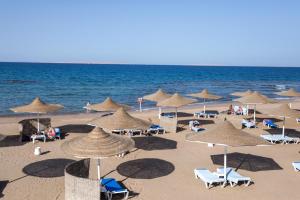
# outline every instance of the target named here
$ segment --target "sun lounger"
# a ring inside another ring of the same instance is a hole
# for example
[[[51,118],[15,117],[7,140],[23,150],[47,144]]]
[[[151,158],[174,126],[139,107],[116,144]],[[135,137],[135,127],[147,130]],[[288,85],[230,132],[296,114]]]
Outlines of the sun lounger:
[[[210,172],[208,169],[202,168],[197,168],[199,169],[194,169],[195,178],[199,178],[204,182],[207,189],[208,189],[214,184],[220,184],[224,182],[224,179],[219,177],[219,176],[214,173]]]
[[[33,134],[33,136],[32,134],[30,138],[33,142],[34,144],[35,142],[35,140],[43,140],[44,144],[45,143],[47,138],[46,135],[42,134]]]
[[[294,143],[298,144],[299,142],[300,144],[300,138],[296,137],[284,136],[284,137],[280,134],[274,135],[266,134],[262,134],[261,137],[266,140],[274,144],[279,142],[283,142],[284,144],[293,142]]]
[[[125,130],[123,129],[116,129],[112,130],[112,133],[117,134],[124,135],[125,134]]]
[[[162,127],[158,125],[151,125],[149,129],[146,131],[149,133],[153,133],[157,134],[161,133],[164,134],[165,133],[165,129]]]
[[[107,199],[110,200],[112,199],[112,195],[115,194],[124,194],[124,199],[128,199],[129,191],[125,188],[122,187],[115,179],[111,178],[105,178],[101,180],[101,185],[103,185],[104,189],[103,187],[102,191],[105,192]]]
[[[200,125],[199,121],[193,120],[195,121],[189,121],[189,127],[192,128],[193,126],[197,126]]]
[[[233,109],[235,115],[243,115],[243,111],[242,107],[238,106],[234,106]]]
[[[300,171],[300,162],[293,162],[292,164],[294,168],[295,171]]]
[[[264,134],[260,135],[262,138],[274,144],[279,142],[283,142],[284,139],[282,135],[273,135],[267,134]]]
[[[201,127],[197,126],[193,126],[192,128],[191,126],[191,130],[195,132],[198,132],[206,130],[205,129]]]
[[[268,126],[270,128],[278,128],[278,125],[273,122],[272,120],[268,119],[264,119],[263,121],[263,125],[266,126]]]
[[[252,128],[256,128],[256,126],[254,122],[252,121],[250,121],[243,119],[242,122],[241,121],[243,127]]]
[[[169,118],[175,118],[176,114],[175,116],[175,113],[169,112],[171,113],[161,113],[161,116]]]
[[[207,111],[203,112],[205,111],[199,111],[201,112],[196,112],[194,113],[194,117],[201,118],[201,117],[206,118],[215,118],[217,117],[219,113],[216,111]]]
[[[59,128],[54,128],[55,134],[55,138],[57,138],[61,139],[61,132]]]
[[[239,182],[244,182],[245,184],[245,186],[249,186],[250,182],[251,184],[251,179],[250,177],[246,177],[241,175],[235,171],[231,168],[226,168],[227,175],[227,179],[231,186],[232,187],[236,186]],[[223,178],[224,174],[224,168],[217,168],[217,173],[221,175]]]
[[[137,129],[125,129],[125,134],[129,136],[140,135],[144,134],[143,133],[143,130]]]

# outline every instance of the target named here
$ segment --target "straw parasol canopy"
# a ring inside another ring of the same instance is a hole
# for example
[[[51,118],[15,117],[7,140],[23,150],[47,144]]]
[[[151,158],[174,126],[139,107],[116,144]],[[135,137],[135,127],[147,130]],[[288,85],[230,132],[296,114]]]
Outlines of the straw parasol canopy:
[[[288,104],[282,104],[277,107],[271,110],[264,112],[272,116],[276,116],[284,118],[283,119],[282,134],[284,137],[285,133],[285,119],[288,118],[299,118],[300,116],[300,111],[296,110],[290,108]]]
[[[212,143],[217,145],[221,145],[234,147],[243,146],[253,146],[267,144],[264,140],[258,137],[252,135],[240,129],[235,128],[232,123],[226,120],[219,123],[213,128],[209,130],[203,131],[204,132],[200,134],[198,133],[193,133],[186,135],[186,139],[190,141],[196,141],[204,143]]]
[[[157,103],[157,107],[158,106],[175,107],[176,108],[186,105],[196,102],[196,100],[195,99],[187,98],[182,96],[178,93],[176,93],[174,94],[169,98],[164,100]]]
[[[134,141],[130,138],[122,136],[115,134],[111,134],[106,132],[101,128],[95,127],[91,132],[84,136],[77,137],[65,142],[61,147],[64,152],[79,158],[92,158],[94,159],[111,157],[112,156],[121,154],[130,150],[134,147]]]
[[[231,93],[232,96],[236,96],[241,97],[249,95],[253,93],[251,90],[246,90],[248,91],[241,92],[237,92]]]
[[[89,122],[90,124],[111,130],[120,129],[140,129],[144,130],[149,128],[151,125],[151,123],[147,121],[133,117],[124,110],[124,108],[120,108],[112,115],[98,118]]]
[[[289,104],[280,104],[279,106],[269,111],[267,111],[267,114],[279,116],[284,117],[296,118],[300,117],[300,111],[292,109],[287,105]]]
[[[262,104],[272,103],[276,102],[272,100],[267,97],[256,91],[255,91],[250,94],[242,97],[235,100],[236,101],[246,104]]]
[[[227,177],[226,169],[227,165],[227,148],[228,146],[235,147],[244,146],[248,146],[267,145],[268,143],[263,140],[264,139],[249,134],[239,129],[237,129],[228,121],[223,121],[215,126],[213,129],[205,131],[201,134],[193,133],[187,135],[186,138],[188,141],[206,143],[210,144],[214,144],[224,146],[224,178],[226,183]]]
[[[147,95],[142,98],[150,101],[154,101],[157,102],[162,101],[166,99],[171,97],[171,95],[166,93],[161,89],[158,89],[155,93],[148,95]]]
[[[95,127],[90,133],[84,136],[80,136],[72,139],[63,143],[61,147],[64,152],[79,158],[90,158],[98,160],[98,178],[100,181],[100,159],[109,157],[121,154],[126,152],[132,149],[135,145],[134,141],[130,138],[123,136],[112,134],[106,132],[101,128]]]
[[[256,104],[260,104],[275,103],[275,101],[270,99],[266,96],[256,91],[254,91],[254,92],[248,95],[241,97],[237,99],[234,100],[244,104],[254,104],[254,123],[256,120]]]
[[[296,89],[290,88],[289,90],[276,93],[277,95],[291,97],[300,97],[300,93],[295,90]]]
[[[48,104],[44,102],[38,97],[36,97],[30,104],[13,108],[10,109],[13,111],[19,113],[35,113],[39,114],[53,112],[57,111],[63,108],[63,106],[58,104]]]
[[[223,97],[219,96],[209,93],[210,92],[206,89],[203,90],[199,93],[194,93],[189,95],[191,96],[205,99],[209,99],[216,100],[221,98]]]
[[[206,99],[215,100],[222,98],[223,97],[219,96],[209,93],[207,89],[202,90],[200,93],[194,93],[189,95],[191,96],[199,98],[203,98],[203,104],[204,104],[203,108],[204,114],[206,109],[205,102]]]
[[[103,103],[93,104],[87,105],[86,108],[90,110],[99,111],[104,111],[113,112],[117,110],[122,107],[127,110],[130,109],[130,106],[119,104],[112,100],[112,98],[108,97],[102,102]]]
[[[44,102],[38,97],[36,97],[30,104],[13,108],[11,108],[11,110],[17,113],[34,113],[38,115],[37,120],[37,126],[38,124],[37,131],[39,132],[40,127],[39,120],[39,114],[43,114],[57,111],[63,108],[63,106],[58,104],[48,104]]]

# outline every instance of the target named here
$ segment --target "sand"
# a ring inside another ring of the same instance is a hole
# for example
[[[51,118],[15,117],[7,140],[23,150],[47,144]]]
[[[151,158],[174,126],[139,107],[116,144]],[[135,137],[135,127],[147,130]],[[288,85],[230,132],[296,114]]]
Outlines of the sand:
[[[216,200],[229,199],[257,200],[262,199],[300,199],[300,194],[298,190],[300,183],[300,172],[295,172],[292,167],[291,162],[300,160],[299,145],[293,144],[284,145],[280,144],[262,147],[246,147],[228,148],[229,157],[234,154],[236,159],[228,161],[239,166],[237,171],[241,174],[252,178],[254,182],[249,187],[237,186],[233,188],[229,186],[223,188],[219,186],[206,190],[204,183],[194,177],[193,170],[200,167],[204,167],[214,171],[221,166],[223,159],[223,147],[208,148],[207,145],[185,141],[185,135],[189,133],[187,121],[193,118],[192,113],[196,110],[201,110],[201,108],[180,109],[180,112],[189,113],[184,117],[180,117],[179,125],[183,130],[177,133],[167,133],[163,135],[148,137],[134,137],[138,148],[134,150],[123,158],[114,157],[103,160],[101,164],[101,172],[103,176],[116,178],[130,190],[130,199],[163,199],[167,200],[182,199],[212,199]],[[42,200],[64,199],[64,182],[63,169],[66,164],[78,159],[63,153],[59,146],[65,141],[89,131],[85,124],[100,114],[90,114],[56,115],[52,117],[52,124],[56,127],[63,126],[69,132],[65,139],[47,142],[27,143],[22,143],[11,141],[18,132],[17,122],[25,117],[4,117],[0,118],[1,129],[0,134],[8,135],[9,140],[0,143],[0,193],[3,199]],[[157,110],[141,112],[136,112],[132,114],[145,119],[151,118],[153,122],[157,122]],[[266,128],[260,122],[258,129],[243,129],[251,134],[258,135],[264,133]],[[223,120],[222,115],[217,119],[201,120],[203,127],[208,128],[213,127],[216,120]],[[287,127],[297,129],[294,133],[300,133],[300,125],[293,120],[287,119]],[[236,127],[240,128],[241,116],[226,116]],[[36,146],[40,146],[44,153],[40,156],[34,156],[33,151]],[[207,109],[225,110],[225,105],[210,105]],[[91,167],[91,178],[96,178],[96,169]],[[272,109],[272,105],[261,105],[257,108]],[[300,108],[300,103],[293,103],[294,108]],[[248,156],[246,160],[240,165],[244,156]],[[266,116],[258,114],[258,118],[265,118]],[[136,171],[141,162],[143,166]],[[131,177],[122,176],[127,174],[132,175]],[[216,164],[211,160],[212,155]],[[277,122],[280,126],[282,122]]]

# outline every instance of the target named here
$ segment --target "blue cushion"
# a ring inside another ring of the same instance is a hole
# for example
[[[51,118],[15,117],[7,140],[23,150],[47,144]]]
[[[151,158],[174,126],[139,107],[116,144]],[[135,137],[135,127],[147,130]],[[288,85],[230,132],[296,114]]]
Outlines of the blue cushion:
[[[150,126],[151,129],[155,129],[162,128],[158,125],[156,125],[154,124]]]
[[[102,179],[101,182],[102,185],[105,186],[106,190],[110,191],[111,192],[116,192],[125,190],[115,179],[111,178],[104,178],[106,179]]]

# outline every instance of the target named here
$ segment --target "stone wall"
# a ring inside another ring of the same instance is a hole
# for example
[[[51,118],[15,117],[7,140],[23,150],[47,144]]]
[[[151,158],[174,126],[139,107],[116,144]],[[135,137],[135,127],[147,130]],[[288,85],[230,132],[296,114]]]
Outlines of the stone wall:
[[[160,126],[164,128],[166,131],[167,132],[176,133],[177,131],[177,119],[175,118],[170,118],[162,116],[161,115],[160,122]]]
[[[70,164],[65,168],[65,200],[99,200],[100,198],[100,188],[98,180],[93,180],[88,178],[89,176],[89,168],[90,160],[88,159],[84,159]]]

